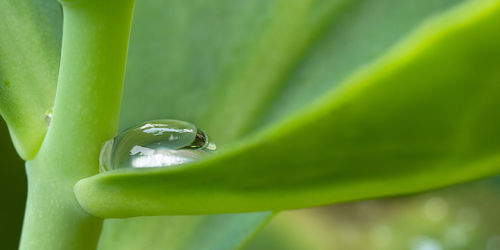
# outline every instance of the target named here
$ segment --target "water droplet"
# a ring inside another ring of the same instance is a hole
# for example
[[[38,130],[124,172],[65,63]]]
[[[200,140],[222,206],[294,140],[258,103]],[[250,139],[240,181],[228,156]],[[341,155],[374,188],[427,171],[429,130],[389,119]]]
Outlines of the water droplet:
[[[188,122],[176,120],[157,120],[144,123],[126,130],[122,132],[114,138],[105,142],[101,151],[100,160],[100,172],[116,169],[127,168],[139,168],[162,167],[176,165],[199,159],[216,148],[215,144],[209,142],[206,134],[196,126]]]

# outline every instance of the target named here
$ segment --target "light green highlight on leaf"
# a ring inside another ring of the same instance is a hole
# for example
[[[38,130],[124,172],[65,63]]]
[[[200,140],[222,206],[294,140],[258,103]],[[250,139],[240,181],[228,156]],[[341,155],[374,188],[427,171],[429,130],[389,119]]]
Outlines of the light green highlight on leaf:
[[[15,146],[21,157],[26,160],[32,159],[36,154],[48,129],[44,119],[44,113],[53,106],[59,63],[59,56],[61,33],[61,10],[56,1],[8,0],[1,0],[0,5],[0,82],[0,114],[7,123]]]
[[[500,4],[496,1],[469,2],[428,22],[375,63],[354,73],[339,89],[330,91],[305,109],[248,139],[237,146],[209,159],[181,167],[139,171],[135,170],[110,172],[81,180],[75,187],[78,200],[87,211],[99,217],[123,217],[143,215],[221,213],[287,209],[421,191],[499,173],[499,150],[497,129],[500,125],[500,115],[497,109],[500,76],[498,66],[500,34],[495,32],[500,24]]]

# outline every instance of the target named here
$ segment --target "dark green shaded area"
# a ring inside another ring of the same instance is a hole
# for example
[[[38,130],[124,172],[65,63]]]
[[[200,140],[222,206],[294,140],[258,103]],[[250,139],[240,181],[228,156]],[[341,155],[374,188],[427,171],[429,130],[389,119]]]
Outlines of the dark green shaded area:
[[[0,214],[0,240],[2,243],[2,249],[17,249],[19,242],[19,238],[21,230],[27,190],[25,173],[23,161],[17,155],[11,143],[9,134],[4,122],[0,120],[0,156],[2,160],[0,170],[0,197],[2,197],[2,206]]]

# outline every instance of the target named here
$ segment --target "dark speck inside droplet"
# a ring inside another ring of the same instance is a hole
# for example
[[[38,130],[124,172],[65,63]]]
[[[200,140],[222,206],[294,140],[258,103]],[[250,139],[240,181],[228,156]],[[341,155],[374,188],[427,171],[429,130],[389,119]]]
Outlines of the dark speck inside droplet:
[[[183,148],[194,149],[196,149],[205,147],[207,145],[208,141],[207,142],[207,137],[203,131],[197,128],[197,132],[193,141],[191,144]]]

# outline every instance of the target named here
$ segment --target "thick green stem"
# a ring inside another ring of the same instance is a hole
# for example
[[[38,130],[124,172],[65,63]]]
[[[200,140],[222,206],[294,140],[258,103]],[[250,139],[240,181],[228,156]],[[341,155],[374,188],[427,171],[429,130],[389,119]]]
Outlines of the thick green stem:
[[[116,134],[129,36],[133,5],[133,0],[73,0],[63,2],[64,17],[63,40],[60,70],[53,116],[48,132],[38,154],[35,159],[27,163],[28,184],[29,188],[27,206],[20,249],[95,249],[103,221],[88,214],[80,206],[74,197],[73,186],[78,180],[96,174],[98,170],[98,156],[102,143]]]

